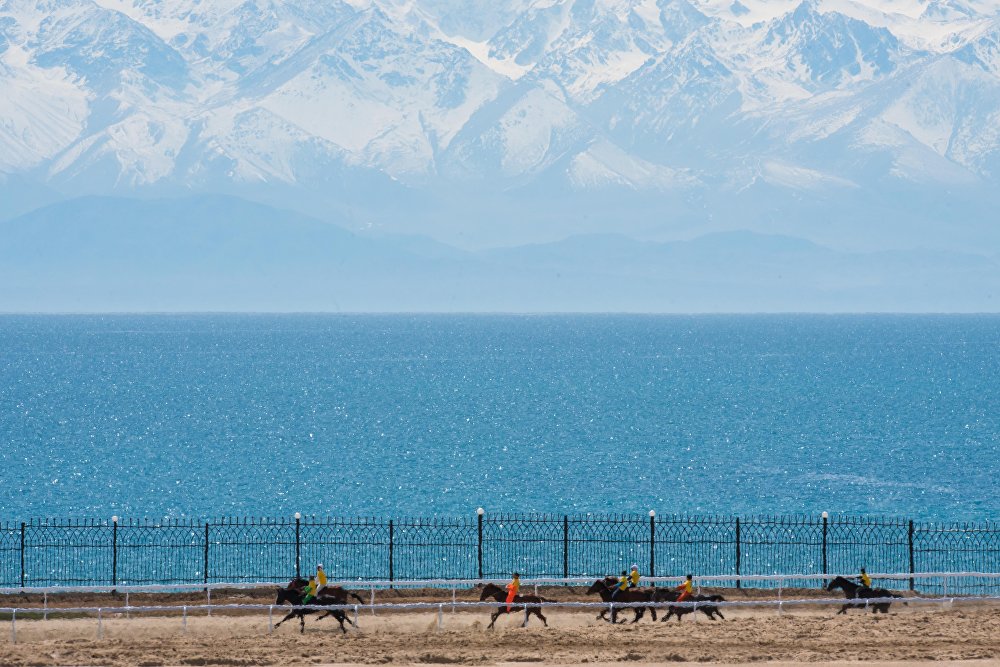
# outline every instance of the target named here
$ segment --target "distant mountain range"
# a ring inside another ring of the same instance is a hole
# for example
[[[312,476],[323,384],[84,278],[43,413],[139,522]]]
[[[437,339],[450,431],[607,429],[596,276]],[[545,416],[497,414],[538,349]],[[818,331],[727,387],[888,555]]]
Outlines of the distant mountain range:
[[[261,0],[0,0],[0,222],[0,279],[0,310],[100,309],[791,310],[996,310],[1000,256],[1000,0]]]

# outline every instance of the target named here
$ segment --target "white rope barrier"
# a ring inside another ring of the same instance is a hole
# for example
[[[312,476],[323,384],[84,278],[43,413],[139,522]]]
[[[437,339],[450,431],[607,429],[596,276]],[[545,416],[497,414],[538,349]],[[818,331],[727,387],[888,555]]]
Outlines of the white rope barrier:
[[[1000,595],[992,596],[973,596],[857,598],[816,598],[761,600],[622,602],[571,602],[549,601],[534,603],[515,603],[513,613],[526,613],[533,608],[606,609],[610,612],[639,608],[665,609],[683,607],[696,612],[700,608],[732,608],[775,607],[779,615],[786,606],[850,606],[867,610],[874,605],[897,602],[912,605],[939,605],[950,607],[956,603],[1000,603]],[[103,617],[104,613],[125,614],[128,619],[132,613],[181,613],[183,633],[187,633],[188,611],[204,611],[207,617],[213,611],[268,611],[268,634],[273,633],[275,624],[273,618],[275,609],[283,613],[299,610],[353,612],[353,624],[357,627],[359,612],[364,609],[391,611],[408,611],[437,610],[437,628],[443,628],[443,602],[413,602],[405,603],[319,605],[302,605],[294,606],[255,604],[159,605],[124,607],[78,607],[50,608],[50,614],[97,614],[97,639],[104,637]],[[452,600],[453,609],[477,610],[481,609],[492,610],[506,607],[506,602],[488,601],[460,601]],[[0,613],[11,614],[11,643],[17,643],[17,613],[38,613],[39,608],[13,607],[0,607]]]
[[[209,597],[212,590],[225,589],[229,590],[271,588],[282,585],[286,582],[229,582],[231,583],[94,586],[33,586],[0,588],[0,595],[31,593],[47,594],[52,593],[162,593],[206,591]],[[488,578],[476,579],[344,580],[330,581],[327,586],[341,586],[347,588],[368,588],[373,591],[378,588],[429,587],[471,587],[488,583],[506,584],[508,579]],[[856,573],[828,573],[820,574],[732,575],[707,575],[694,577],[695,586],[715,582],[766,582],[813,581],[830,580],[839,576],[854,580]],[[1000,579],[1000,572],[969,572],[869,573],[872,580],[916,580],[943,579],[946,585],[949,580],[974,579]],[[531,586],[568,584],[587,585],[604,576],[595,574],[591,576],[558,578],[554,577],[524,578],[521,584]],[[649,577],[641,577],[642,583],[677,583],[686,580],[683,576]]]

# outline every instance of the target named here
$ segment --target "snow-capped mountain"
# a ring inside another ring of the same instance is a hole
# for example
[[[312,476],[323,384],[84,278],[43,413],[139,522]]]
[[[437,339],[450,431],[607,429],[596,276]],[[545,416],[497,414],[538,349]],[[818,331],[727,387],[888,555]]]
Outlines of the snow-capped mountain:
[[[42,204],[81,195],[161,196],[182,193],[227,193],[282,205],[354,226],[430,235],[474,246],[558,238],[577,232],[616,232],[656,240],[690,238],[693,233],[745,228],[861,248],[943,243],[966,249],[998,241],[988,221],[976,216],[994,208],[1000,188],[1000,0],[170,0],[0,0],[0,218],[8,218]]]

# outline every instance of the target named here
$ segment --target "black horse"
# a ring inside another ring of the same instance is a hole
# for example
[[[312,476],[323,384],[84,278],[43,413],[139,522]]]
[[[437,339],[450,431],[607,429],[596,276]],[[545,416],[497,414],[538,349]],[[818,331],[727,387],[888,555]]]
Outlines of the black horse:
[[[488,629],[493,629],[495,621],[502,614],[525,610],[525,617],[522,627],[526,626],[531,614],[535,614],[547,628],[547,621],[537,603],[553,601],[540,596],[532,595],[517,595],[509,607],[506,602],[507,591],[492,583],[486,583],[481,593],[480,601],[484,601],[488,598],[492,598],[503,604],[492,615]]]
[[[903,596],[881,588],[871,588],[851,581],[839,575],[826,586],[826,591],[832,591],[839,588],[844,592],[847,599],[896,598],[902,598]],[[888,613],[890,602],[880,602],[874,603],[857,602],[844,604],[837,614],[845,614],[848,608],[862,608],[866,606],[871,606],[873,614],[879,612]]]
[[[717,594],[711,595],[691,595],[686,598],[684,602],[697,602],[699,605],[681,605],[668,607],[667,614],[660,620],[665,621],[675,615],[679,622],[682,616],[697,611],[704,613],[710,620],[716,620],[716,615],[720,620],[725,618],[718,606],[710,603],[725,601],[724,596]],[[654,602],[676,602],[681,595],[676,590],[668,589],[657,589],[653,597]]]
[[[348,596],[352,596],[360,602],[364,602],[360,596],[341,587],[329,586],[322,589],[319,596],[310,601],[309,605],[323,606],[344,605],[348,603]],[[344,610],[340,609],[324,610],[307,608],[303,609],[294,609],[274,625],[275,629],[285,621],[297,616],[300,621],[300,632],[304,633],[304,616],[319,611],[326,611],[318,620],[332,615],[338,621],[342,632],[346,634],[345,620],[353,626],[354,622],[348,618]],[[281,605],[287,602],[296,607],[302,605],[305,597],[304,588],[308,582],[301,579],[293,579],[287,588],[278,588],[275,605]]]
[[[595,581],[587,591],[587,594],[598,593],[603,602],[614,603],[628,603],[653,602],[653,592],[649,589],[631,588],[615,592],[618,580],[610,576]],[[651,617],[655,621],[657,617],[655,607],[637,606],[633,607],[635,614],[632,623],[638,622],[643,616],[646,609],[650,611]],[[612,608],[610,623],[616,623],[619,609]],[[602,610],[597,619],[608,621],[607,610]]]

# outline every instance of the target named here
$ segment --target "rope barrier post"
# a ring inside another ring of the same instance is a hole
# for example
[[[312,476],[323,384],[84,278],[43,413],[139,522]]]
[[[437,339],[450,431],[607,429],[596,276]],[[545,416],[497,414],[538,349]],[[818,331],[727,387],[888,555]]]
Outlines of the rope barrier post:
[[[947,574],[945,574],[943,578],[943,593],[946,598],[948,596],[949,588],[948,583],[949,585],[949,578]]]
[[[17,643],[16,617],[16,609],[13,608],[11,618],[11,640],[13,644]]]
[[[207,606],[208,604],[207,612],[207,617],[211,617],[212,612],[211,605],[211,588],[207,588]]]
[[[451,609],[452,614],[456,613],[456,588],[453,587],[452,590],[452,611]],[[537,585],[536,587],[536,594],[537,592]]]
[[[782,598],[783,582],[784,582],[783,578],[779,578],[778,583],[778,610],[777,612],[780,616],[782,612]]]
[[[269,635],[273,634],[274,627],[273,626],[273,613],[274,605],[269,605],[268,610],[268,633]]]
[[[99,607],[97,613],[98,629],[97,636],[98,640],[103,639],[103,636],[102,611]]]
[[[354,606],[354,625],[357,629],[359,611],[359,607],[356,603]]]
[[[370,589],[370,601],[372,617],[376,615],[375,604],[375,588],[373,583]]]
[[[185,635],[187,632],[187,606],[182,606],[182,631]]]
[[[438,621],[437,626],[439,630],[443,628],[443,605],[439,603],[438,608]]]
[[[126,590],[125,597],[125,614],[127,619],[130,618],[129,605],[130,607],[129,598],[129,592],[130,591]]]

